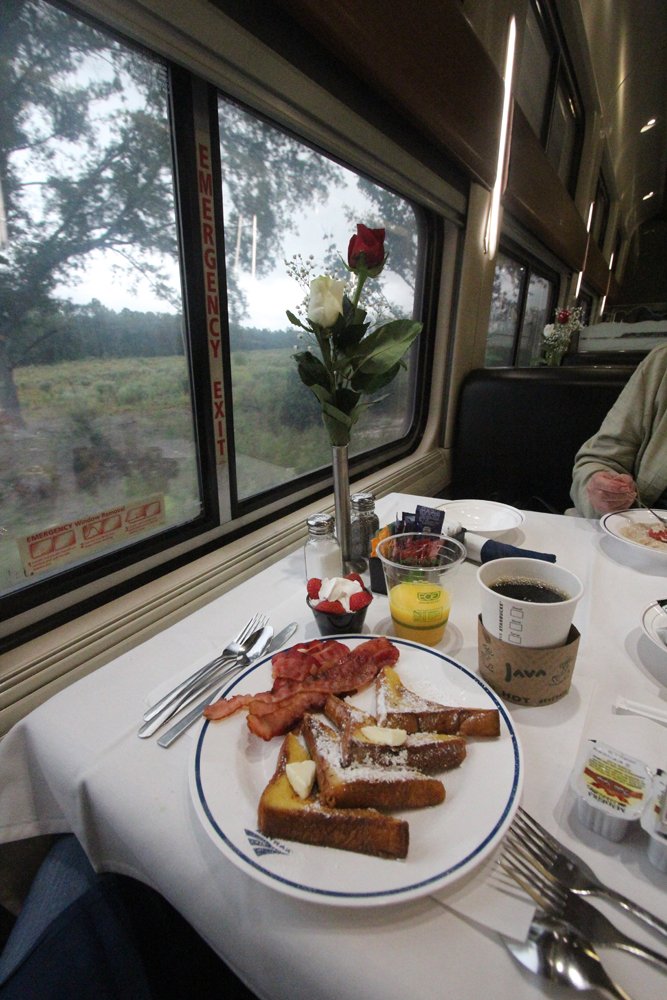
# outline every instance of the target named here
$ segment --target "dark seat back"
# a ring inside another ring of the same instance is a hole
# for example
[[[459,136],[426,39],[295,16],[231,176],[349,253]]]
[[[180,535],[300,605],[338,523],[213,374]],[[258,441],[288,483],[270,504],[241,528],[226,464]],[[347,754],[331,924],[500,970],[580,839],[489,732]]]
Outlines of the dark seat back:
[[[525,509],[561,512],[573,505],[569,495],[574,457],[582,443],[598,430],[603,419],[634,370],[630,365],[602,367],[482,369],[472,371],[463,384],[459,400],[453,451],[453,479],[447,493],[454,498],[494,499]]]

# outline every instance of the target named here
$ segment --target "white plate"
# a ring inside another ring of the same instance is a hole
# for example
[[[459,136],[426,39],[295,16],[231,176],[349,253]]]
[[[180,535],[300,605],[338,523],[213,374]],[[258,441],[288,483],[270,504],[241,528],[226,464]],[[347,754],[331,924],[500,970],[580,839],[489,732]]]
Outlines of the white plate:
[[[641,623],[643,631],[662,652],[667,654],[667,646],[662,640],[656,629],[658,627],[667,628],[667,610],[663,610],[660,606],[657,601],[653,601],[643,609],[641,616]]]
[[[473,499],[449,501],[438,508],[444,510],[446,518],[460,522],[465,529],[492,538],[521,525],[525,519],[524,513],[513,507],[499,502]]]
[[[418,897],[436,891],[471,871],[492,852],[513,819],[519,804],[523,775],[520,746],[510,718],[502,702],[486,684],[460,664],[436,650],[404,640],[392,639],[402,652],[396,668],[406,685],[428,698],[445,704],[500,709],[501,735],[497,740],[469,741],[467,757],[460,768],[440,776],[446,787],[446,801],[437,807],[394,814],[410,821],[410,846],[406,861],[393,861],[339,850],[270,839],[257,832],[257,810],[261,793],[274,772],[282,737],[265,743],[249,733],[244,712],[217,723],[206,723],[192,750],[189,787],[201,823],[222,853],[249,875],[287,895],[330,905],[359,906],[381,905]],[[271,658],[266,658],[230,683],[227,693],[257,692],[271,689]],[[375,693],[370,689],[352,699],[360,706],[374,712]],[[351,649],[370,636],[342,636]]]
[[[659,522],[645,509],[639,508],[605,515],[600,519],[600,524],[603,530],[610,535],[633,547],[660,557],[667,557],[667,550],[654,549],[625,537],[620,533],[620,529],[628,526],[630,522],[634,523],[639,522],[654,523],[659,526]],[[667,517],[667,511],[657,509],[660,514]]]

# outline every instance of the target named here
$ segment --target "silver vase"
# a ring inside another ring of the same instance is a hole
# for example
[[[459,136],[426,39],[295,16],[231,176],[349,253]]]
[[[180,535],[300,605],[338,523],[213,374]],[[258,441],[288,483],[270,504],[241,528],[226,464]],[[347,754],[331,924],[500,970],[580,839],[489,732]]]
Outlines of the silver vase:
[[[347,565],[349,560],[350,542],[350,506],[348,456],[348,445],[343,446],[332,446],[332,458],[336,527],[336,534],[341,550],[343,574],[347,572]]]

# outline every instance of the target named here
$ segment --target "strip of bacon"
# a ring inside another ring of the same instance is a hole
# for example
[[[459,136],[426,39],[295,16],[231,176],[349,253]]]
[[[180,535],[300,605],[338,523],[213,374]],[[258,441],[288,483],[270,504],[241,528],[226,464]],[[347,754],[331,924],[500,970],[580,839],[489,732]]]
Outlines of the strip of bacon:
[[[253,695],[238,695],[228,699],[222,698],[205,708],[203,716],[211,721],[218,721],[233,714],[240,709],[248,707],[252,701]]]
[[[224,718],[242,708],[248,707],[248,726],[254,734],[266,740],[286,733],[302,718],[306,711],[323,708],[327,695],[353,692],[369,685],[382,667],[395,664],[399,657],[399,650],[386,637],[378,637],[361,644],[352,651],[343,644],[333,640],[323,642],[318,640],[295,647],[296,652],[292,658],[292,649],[274,657],[273,663],[275,680],[271,691],[250,695],[233,697],[226,702],[223,698],[205,710],[206,717],[213,720]],[[309,671],[300,678],[293,675],[302,672],[296,669],[300,658]],[[285,656],[277,664],[278,656]]]

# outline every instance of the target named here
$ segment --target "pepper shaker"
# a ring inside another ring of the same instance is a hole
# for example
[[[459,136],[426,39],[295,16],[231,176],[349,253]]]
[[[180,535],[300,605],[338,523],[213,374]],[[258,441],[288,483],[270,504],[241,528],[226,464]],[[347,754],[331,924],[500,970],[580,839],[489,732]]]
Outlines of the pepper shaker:
[[[367,568],[367,561],[371,554],[371,541],[379,529],[379,520],[375,510],[376,496],[369,492],[360,492],[351,496],[350,554],[350,566],[357,572],[364,572]]]

